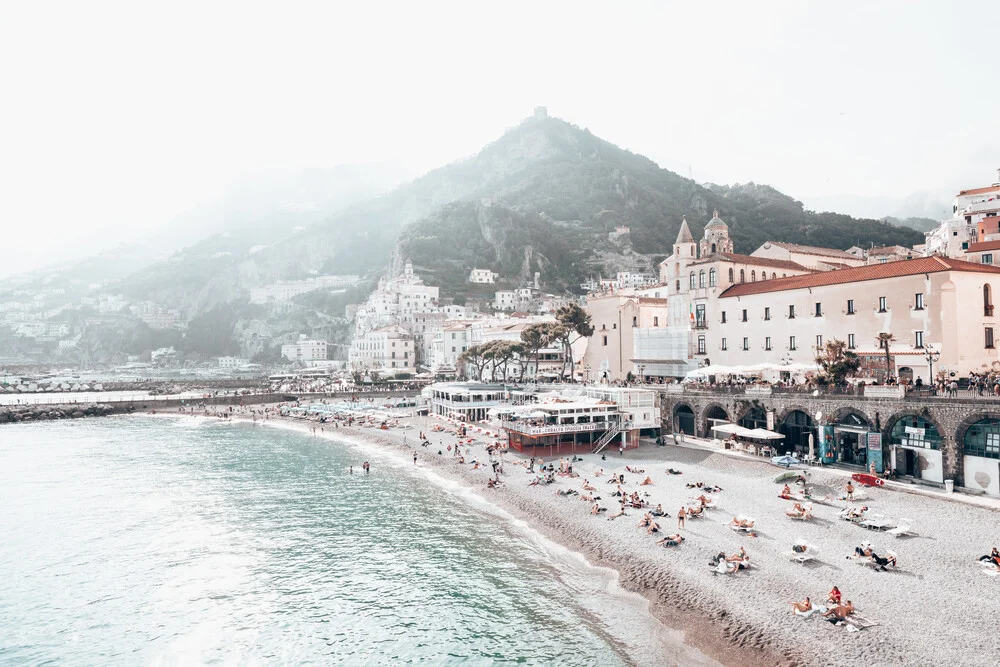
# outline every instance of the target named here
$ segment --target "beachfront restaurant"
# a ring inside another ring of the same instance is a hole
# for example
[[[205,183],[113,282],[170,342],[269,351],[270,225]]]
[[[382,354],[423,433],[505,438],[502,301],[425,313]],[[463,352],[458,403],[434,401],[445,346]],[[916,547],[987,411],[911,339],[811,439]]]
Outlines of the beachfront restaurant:
[[[628,447],[638,447],[639,430],[626,428],[627,422],[616,404],[592,401],[563,401],[543,403],[526,406],[525,411],[502,414],[500,426],[508,432],[508,443],[511,448],[530,455],[543,456],[591,452],[600,444],[606,443],[609,448],[617,448],[620,443]]]
[[[498,406],[507,401],[508,393],[504,386],[499,384],[487,384],[471,382],[456,382],[454,383],[437,383],[424,388],[423,393],[430,406],[430,412],[445,417],[449,417],[469,422],[477,422],[487,418],[489,410]]]

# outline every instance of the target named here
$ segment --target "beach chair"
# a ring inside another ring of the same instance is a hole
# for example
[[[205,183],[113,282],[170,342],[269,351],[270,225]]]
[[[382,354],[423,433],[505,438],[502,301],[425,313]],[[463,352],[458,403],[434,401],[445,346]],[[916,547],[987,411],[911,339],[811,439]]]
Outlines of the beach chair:
[[[726,524],[729,528],[737,532],[746,532],[750,533],[756,530],[755,524],[756,524],[755,520],[751,517],[737,517],[740,519],[751,522],[755,526],[740,526],[734,525],[730,522]]]
[[[858,524],[870,530],[885,531],[898,527],[896,522],[882,515],[870,515],[870,516]]]
[[[792,551],[788,554],[789,559],[800,564],[804,564],[815,559],[819,553],[819,549],[812,545],[799,542],[803,546],[805,546],[806,550],[802,552]]]
[[[886,533],[892,535],[897,538],[907,536],[917,536],[917,534],[912,531],[912,519],[900,518],[897,527],[886,530]]]

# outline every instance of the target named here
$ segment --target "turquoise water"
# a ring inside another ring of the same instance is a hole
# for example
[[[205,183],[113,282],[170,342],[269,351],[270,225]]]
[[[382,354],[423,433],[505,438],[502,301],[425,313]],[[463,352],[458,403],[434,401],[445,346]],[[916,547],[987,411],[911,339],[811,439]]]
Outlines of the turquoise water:
[[[0,663],[7,665],[68,664],[488,664],[507,663],[585,665],[664,664],[680,659],[678,640],[646,613],[644,603],[618,590],[609,571],[593,568],[495,511],[466,491],[389,454],[286,430],[186,418],[123,417],[1,427],[0,441]],[[374,463],[370,476],[359,472],[365,458]]]

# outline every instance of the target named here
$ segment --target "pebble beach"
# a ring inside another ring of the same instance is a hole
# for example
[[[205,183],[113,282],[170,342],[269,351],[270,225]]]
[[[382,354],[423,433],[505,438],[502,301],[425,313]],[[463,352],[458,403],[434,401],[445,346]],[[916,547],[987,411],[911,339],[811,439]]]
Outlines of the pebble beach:
[[[269,419],[322,437],[356,439],[417,456],[417,463],[474,489],[479,495],[595,564],[617,570],[622,587],[645,596],[664,625],[684,632],[686,642],[724,665],[934,665],[938,664],[995,665],[998,645],[990,626],[1000,611],[1000,577],[989,575],[978,559],[1000,541],[1000,514],[991,509],[883,488],[863,489],[868,498],[852,503],[839,499],[848,478],[843,472],[810,468],[807,480],[812,496],[829,498],[813,504],[812,521],[800,521],[784,515],[794,503],[778,497],[783,485],[774,481],[784,470],[762,460],[727,454],[697,445],[642,445],[637,449],[582,455],[573,464],[574,476],[556,476],[555,483],[532,486],[526,457],[505,452],[502,485],[486,487],[493,473],[488,464],[475,470],[473,460],[486,464],[486,445],[496,441],[482,436],[461,447],[466,463],[460,464],[447,448],[459,442],[453,426],[431,418],[407,418],[410,428],[339,427],[291,418]],[[809,597],[820,605],[832,587],[837,585],[864,621],[860,629],[826,622],[816,613],[807,618],[793,614],[789,602]],[[611,521],[607,517],[619,509],[608,477],[624,473],[626,491],[639,493],[650,507],[660,504],[670,516],[657,519],[661,532],[652,536],[637,525],[647,509],[626,509],[626,515]],[[915,536],[897,537],[849,523],[838,516],[844,508],[865,505],[874,513],[895,519],[910,518]],[[678,509],[697,505],[701,491],[685,486],[699,482],[720,487],[710,508],[679,530],[676,518]],[[865,541],[881,554],[891,550],[897,555],[898,568],[882,572],[847,558]],[[721,550],[732,555],[742,546],[750,556],[753,568],[733,574],[716,574],[708,563]],[[792,545],[804,542],[819,548],[817,558],[805,564],[791,560]],[[571,489],[583,494],[588,479],[606,512],[593,516],[591,502],[563,493]],[[728,525],[735,515],[755,519],[755,535],[734,532]],[[686,539],[679,547],[657,546],[657,538],[677,532]],[[427,433],[431,445],[420,446],[419,431]],[[680,475],[666,473],[667,467],[682,471]],[[639,485],[648,476],[653,484]]]

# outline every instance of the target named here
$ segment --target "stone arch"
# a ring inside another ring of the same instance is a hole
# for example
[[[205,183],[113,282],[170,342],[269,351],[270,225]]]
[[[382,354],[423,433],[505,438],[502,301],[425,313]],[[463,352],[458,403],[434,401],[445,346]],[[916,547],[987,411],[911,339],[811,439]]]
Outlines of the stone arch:
[[[785,409],[775,424],[776,430],[787,437],[777,444],[784,452],[807,451],[809,434],[812,433],[814,442],[814,448],[818,448],[819,444],[818,436],[816,432],[816,421],[813,415],[807,408],[791,406]],[[803,424],[788,423],[788,419],[797,414],[803,415],[805,419]]]
[[[894,445],[892,441],[892,430],[902,420],[909,418],[915,418],[925,420],[934,427],[940,438],[938,450],[941,454],[942,477],[955,480],[961,486],[961,456],[955,456],[955,447],[949,447],[948,438],[951,433],[942,426],[942,422],[927,410],[905,409],[892,414],[884,421],[881,431],[882,435],[883,469],[888,468],[891,455]],[[902,474],[906,473],[897,451],[896,468]]]
[[[1000,421],[1000,413],[984,411],[978,411],[968,415],[959,424],[955,432],[957,456],[957,466],[960,470],[962,479],[961,485],[991,494],[996,494],[1000,483],[996,478],[996,456],[991,456],[985,452],[973,452],[967,455],[975,458],[969,461],[970,468],[966,470],[966,438],[971,428],[979,422],[992,420]]]
[[[703,433],[704,437],[709,438],[713,437],[711,430],[712,424],[709,420],[720,419],[730,421],[729,411],[721,403],[713,402],[706,405],[701,414],[701,422],[703,426]]]
[[[677,432],[683,433],[694,436],[696,429],[696,412],[690,404],[683,402],[676,402],[672,408],[672,428]]]
[[[996,412],[982,411],[977,411],[967,415],[959,424],[955,433],[955,439],[961,453],[966,434],[971,426],[976,423],[983,420],[994,419],[1000,420],[1000,413]]]
[[[875,424],[874,419],[871,418],[860,409],[853,407],[840,407],[830,417],[831,421],[835,423],[841,423],[841,420],[848,416],[853,414],[865,422],[869,429],[873,431],[875,430]]]
[[[745,407],[734,422],[741,425],[747,418],[756,417],[755,421],[762,422],[756,425],[766,428],[767,422],[767,415],[768,409],[766,406],[751,404]],[[758,411],[755,416],[754,411]]]
[[[776,424],[783,423],[790,413],[797,411],[804,413],[813,419],[815,412],[811,412],[806,406],[796,405],[787,406],[785,409],[779,412],[776,411]]]

